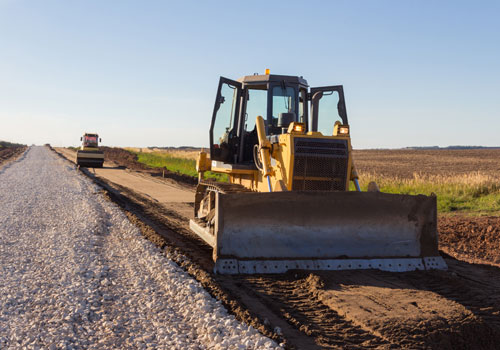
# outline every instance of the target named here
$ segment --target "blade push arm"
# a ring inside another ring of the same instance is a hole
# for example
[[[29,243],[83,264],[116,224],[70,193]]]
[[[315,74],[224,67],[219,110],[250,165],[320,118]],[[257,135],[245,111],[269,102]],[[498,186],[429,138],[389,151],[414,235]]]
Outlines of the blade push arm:
[[[268,186],[269,188],[269,192],[272,192],[270,177],[271,173],[270,166],[270,153],[271,145],[269,141],[266,136],[264,120],[263,120],[262,116],[257,116],[256,120],[256,124],[259,143],[259,152],[262,163],[263,169],[262,167],[263,176],[267,177]]]

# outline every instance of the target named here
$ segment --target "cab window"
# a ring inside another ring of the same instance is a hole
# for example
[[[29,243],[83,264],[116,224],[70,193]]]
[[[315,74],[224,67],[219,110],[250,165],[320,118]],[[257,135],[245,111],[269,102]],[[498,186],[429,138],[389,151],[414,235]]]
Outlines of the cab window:
[[[274,134],[278,134],[282,133],[284,127],[286,128],[287,125],[281,125],[279,120],[280,114],[287,113],[292,113],[295,115],[291,121],[296,121],[296,117],[297,113],[296,108],[296,91],[293,87],[279,86],[275,86],[272,90],[272,120],[270,124],[269,129],[270,133]]]
[[[254,131],[257,116],[262,116],[265,120],[267,113],[267,91],[259,89],[249,89],[248,92],[245,120],[245,131],[250,132]]]
[[[273,107],[272,112],[273,118],[278,118],[280,113],[288,113],[292,112],[295,113],[295,106],[296,102],[295,89],[291,87],[287,87],[275,86],[272,91],[273,97]]]
[[[220,104],[217,113],[213,129],[214,143],[216,145],[227,145],[230,137],[233,132],[235,109],[237,92],[237,88],[226,83],[224,83],[221,88]]]
[[[318,118],[318,127],[317,131],[321,132],[324,136],[329,136],[333,135],[333,131],[335,122],[339,120],[342,124],[342,119],[338,112],[339,95],[337,91],[325,91],[319,103]]]

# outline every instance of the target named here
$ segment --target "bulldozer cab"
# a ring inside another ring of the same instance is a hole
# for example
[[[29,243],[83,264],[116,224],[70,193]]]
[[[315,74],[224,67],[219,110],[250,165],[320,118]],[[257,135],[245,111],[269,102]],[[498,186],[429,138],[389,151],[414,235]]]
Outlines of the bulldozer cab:
[[[266,134],[270,140],[276,136],[287,132],[288,126],[293,122],[302,123],[308,132],[318,132],[326,136],[331,136],[336,122],[341,125],[348,125],[343,89],[341,85],[335,86],[309,88],[306,80],[296,76],[274,75],[267,74],[246,76],[236,81],[221,77],[219,83],[210,130],[210,159],[224,163],[246,165],[254,168],[253,148],[258,142],[257,132],[255,122],[257,116],[262,116],[265,121]]]

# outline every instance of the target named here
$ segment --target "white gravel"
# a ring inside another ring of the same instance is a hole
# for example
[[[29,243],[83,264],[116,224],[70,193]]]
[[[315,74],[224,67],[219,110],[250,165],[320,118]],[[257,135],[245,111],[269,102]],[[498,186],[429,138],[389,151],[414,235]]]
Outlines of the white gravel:
[[[75,171],[71,165],[44,147],[31,147],[20,160],[0,169],[0,349],[234,349],[278,349],[278,345],[249,326],[239,322],[231,315],[194,280],[140,235],[138,230],[115,205],[104,199],[99,190],[90,180]]]

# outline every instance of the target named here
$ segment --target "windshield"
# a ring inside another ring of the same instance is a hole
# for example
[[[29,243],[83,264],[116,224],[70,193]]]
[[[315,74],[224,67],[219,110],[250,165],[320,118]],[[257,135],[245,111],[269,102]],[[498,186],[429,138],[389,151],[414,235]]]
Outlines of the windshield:
[[[272,90],[272,133],[282,133],[282,128],[278,126],[278,121],[280,114],[285,113],[293,113],[296,117],[296,91],[293,87],[279,86],[275,86]],[[294,122],[296,119],[294,116]]]
[[[278,118],[280,113],[288,113],[292,112],[295,113],[295,104],[296,100],[295,89],[292,87],[287,87],[275,86],[272,91],[273,95],[273,118]]]
[[[88,135],[84,136],[84,146],[97,146],[97,136],[91,136]]]

